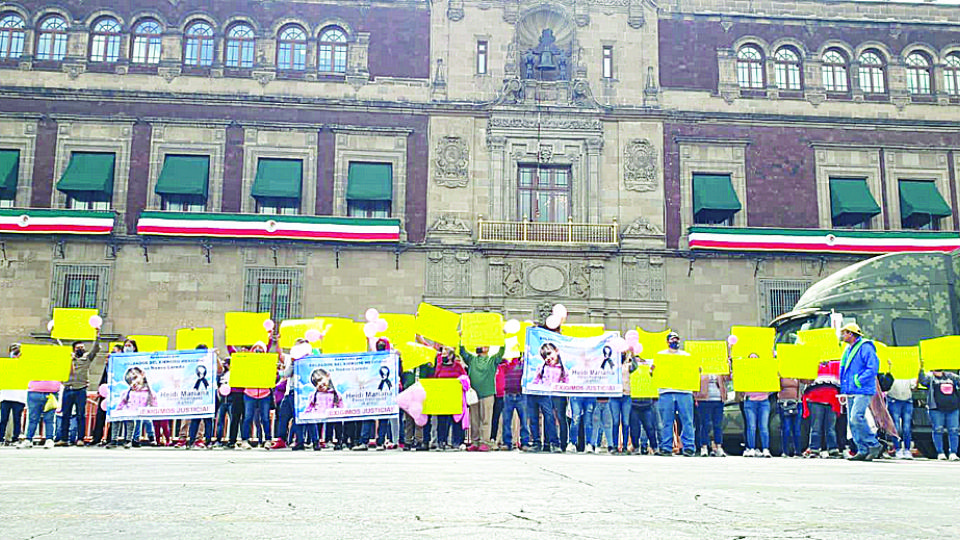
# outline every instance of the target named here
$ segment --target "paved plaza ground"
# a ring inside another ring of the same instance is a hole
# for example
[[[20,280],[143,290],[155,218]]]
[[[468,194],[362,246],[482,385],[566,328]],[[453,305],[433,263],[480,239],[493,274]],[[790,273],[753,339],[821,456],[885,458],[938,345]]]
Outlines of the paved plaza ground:
[[[572,538],[849,539],[956,538],[960,483],[960,464],[931,461],[858,463],[824,460],[524,454],[515,452],[473,453],[228,451],[72,448],[17,450],[0,448],[0,537],[5,539],[68,538],[289,538],[484,538]]]

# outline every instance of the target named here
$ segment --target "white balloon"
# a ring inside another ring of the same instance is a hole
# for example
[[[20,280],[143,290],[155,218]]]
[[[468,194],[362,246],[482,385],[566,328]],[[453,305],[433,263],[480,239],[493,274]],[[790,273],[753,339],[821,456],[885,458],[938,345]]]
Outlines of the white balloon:
[[[307,343],[300,343],[295,345],[291,349],[290,354],[293,359],[299,359],[308,356],[312,353],[312,347]]]
[[[377,320],[380,316],[379,311],[374,308],[368,308],[365,313],[365,318],[367,322],[373,322]]]
[[[548,316],[545,322],[548,329],[553,330],[558,330],[561,324],[561,318],[555,314]]]
[[[519,332],[521,328],[521,325],[519,321],[515,319],[510,319],[505,323],[504,328],[504,333],[509,334],[515,334]]]
[[[556,304],[552,310],[552,314],[556,316],[561,319],[565,318],[568,314],[567,310],[565,306],[561,304]]]

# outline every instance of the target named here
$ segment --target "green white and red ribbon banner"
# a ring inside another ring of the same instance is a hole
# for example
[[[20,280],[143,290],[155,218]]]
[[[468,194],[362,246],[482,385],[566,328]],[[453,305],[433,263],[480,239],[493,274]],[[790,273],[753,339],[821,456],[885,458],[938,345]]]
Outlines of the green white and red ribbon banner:
[[[137,223],[137,233],[141,235],[188,237],[282,239],[310,241],[365,242],[400,242],[400,223],[398,219],[381,219],[245,214],[215,214],[172,212],[143,212]]]
[[[116,216],[114,212],[106,212],[74,210],[31,209],[0,209],[0,234],[68,234],[91,235],[106,235],[112,232]]]
[[[690,250],[753,251],[826,253],[877,254],[900,252],[948,252],[960,248],[960,234],[953,232],[835,230],[703,227],[691,227],[688,242]]]

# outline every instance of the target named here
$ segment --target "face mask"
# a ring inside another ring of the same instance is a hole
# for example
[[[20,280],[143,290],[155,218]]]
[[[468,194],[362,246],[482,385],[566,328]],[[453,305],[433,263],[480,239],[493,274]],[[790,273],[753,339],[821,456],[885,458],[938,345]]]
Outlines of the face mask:
[[[669,342],[669,348],[674,350],[678,350],[680,347],[680,343],[677,341],[673,341]]]
[[[78,357],[78,358],[83,356],[85,352],[86,351],[82,348],[80,348],[75,350],[75,356]]]
[[[134,350],[132,346],[127,345],[126,347],[125,345],[123,351],[127,353],[132,352],[134,352]]]

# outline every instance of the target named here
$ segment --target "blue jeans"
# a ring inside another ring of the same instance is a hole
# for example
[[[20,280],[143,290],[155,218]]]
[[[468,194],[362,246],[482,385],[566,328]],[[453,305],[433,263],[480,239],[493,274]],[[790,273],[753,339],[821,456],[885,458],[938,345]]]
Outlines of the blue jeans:
[[[399,427],[399,417],[393,417],[395,418],[381,419],[378,422],[377,435],[377,442],[378,446],[383,446],[387,440],[394,444],[399,441],[401,431]]]
[[[196,418],[190,420],[190,422],[188,434],[190,443],[194,443],[196,440],[200,424],[202,420],[204,427],[204,433],[205,443],[209,445],[210,444],[213,431],[213,418],[203,418],[203,419]]]
[[[528,446],[530,442],[530,432],[527,424],[526,397],[522,394],[505,394],[503,398],[503,408],[501,414],[503,435],[502,439],[504,444],[508,447],[513,447],[512,421],[515,410],[519,418],[520,430],[520,440],[521,446]]]
[[[134,435],[131,440],[134,442],[139,441],[144,430],[148,439],[155,441],[155,435],[152,420],[135,420]]]
[[[912,433],[913,400],[902,400],[888,398],[888,410],[899,435],[899,439],[894,437],[894,444],[897,451],[903,448],[909,449],[911,445]]]
[[[25,404],[13,401],[4,401],[0,403],[0,440],[4,440],[8,419],[12,418],[13,426],[13,436],[12,441],[16,441],[20,437],[22,429],[22,415]]]
[[[612,416],[613,438],[612,447],[622,447],[623,451],[627,449],[627,444],[630,434],[630,430],[632,403],[630,395],[624,395],[618,398],[611,398],[610,404]]]
[[[769,449],[769,427],[770,403],[768,399],[757,401],[748,399],[743,402],[747,436],[746,443],[746,449],[756,449],[756,436],[759,427],[760,440],[761,442],[761,449]]]
[[[631,416],[631,441],[634,449],[646,450],[647,444],[654,448],[658,448],[659,422],[657,418],[657,408],[652,399],[632,399]]]
[[[61,410],[63,418],[57,438],[58,441],[70,441],[68,432],[70,427],[70,420],[74,410],[77,421],[78,430],[85,430],[85,415],[86,389],[70,389],[64,388],[62,396]],[[83,434],[78,432],[77,436],[81,441],[83,438]]]
[[[596,398],[590,397],[570,397],[569,401],[572,415],[569,433],[569,443],[577,446],[578,442],[580,423],[584,423],[585,444],[590,444],[593,428],[594,410],[597,404]]]
[[[934,443],[938,454],[944,453],[943,435],[945,431],[948,433],[949,445],[950,449],[949,453],[956,454],[958,450],[958,444],[960,437],[960,410],[956,410],[944,413],[938,410],[931,409],[929,413],[933,430],[932,434]]]
[[[546,447],[549,445],[560,446],[560,440],[557,433],[557,427],[554,418],[553,400],[551,396],[529,395],[526,397],[528,408],[528,417],[529,427],[532,438],[532,443],[534,447]],[[542,414],[543,418],[543,433],[542,438],[538,418],[538,414]],[[561,413],[561,422],[565,422],[565,413]],[[542,439],[546,439],[545,444],[542,444]]]
[[[857,451],[862,454],[875,447],[880,444],[875,433],[872,432],[866,419],[866,413],[873,395],[854,395],[848,397],[848,422],[853,439],[857,447]]]
[[[672,392],[664,392],[659,396],[658,405],[660,417],[660,451],[664,453],[672,453],[673,447],[673,428],[675,416],[679,417],[681,428],[681,444],[684,452],[693,452],[695,448],[695,428],[693,424],[693,412],[694,402],[692,393]]]
[[[837,450],[836,422],[837,418],[836,414],[829,404],[817,403],[808,401],[807,405],[810,411],[810,442],[809,447],[812,451],[831,450]]]
[[[558,441],[557,446],[564,449],[569,439],[569,424],[566,415],[568,398],[564,396],[552,396],[553,409],[556,419],[555,427],[559,429],[557,431]]]
[[[42,419],[44,423],[44,434],[45,438],[53,440],[55,434],[54,427],[55,410],[43,412],[48,396],[56,394],[45,392],[31,392],[27,393],[28,423],[26,435],[27,440],[32,440]]]
[[[598,400],[593,412],[593,429],[591,434],[587,437],[594,447],[599,447],[603,441],[600,439],[601,429],[608,448],[614,448],[613,443],[613,425],[611,407],[612,403],[611,400],[602,401]]]
[[[718,447],[722,445],[723,437],[722,423],[724,403],[718,400],[699,401],[697,407],[699,410],[699,430],[698,430],[701,447],[705,446],[709,446],[711,434],[713,435],[713,441]]]
[[[249,441],[251,437],[252,426],[256,419],[261,425],[263,436],[260,442],[262,443],[271,438],[270,431],[271,426],[269,420],[270,400],[273,397],[269,395],[262,398],[253,398],[244,394],[244,416],[241,434],[242,438]]]
[[[436,417],[438,426],[437,439],[438,444],[443,445],[447,444],[448,438],[448,433],[452,428],[451,444],[455,447],[460,446],[463,442],[464,434],[461,422],[453,420],[453,415],[441,415]],[[427,437],[425,430],[425,439]]]
[[[69,423],[68,434],[66,441],[71,444],[77,443],[78,437],[78,427],[77,418],[73,417]],[[55,431],[56,435],[55,440],[59,441],[59,435],[63,427],[63,420],[62,415],[55,415]]]
[[[781,440],[781,449],[783,455],[795,455],[801,453],[801,425],[800,427],[801,415],[799,406],[794,413],[789,414],[784,411],[782,404],[778,404],[778,412],[780,420]]]

